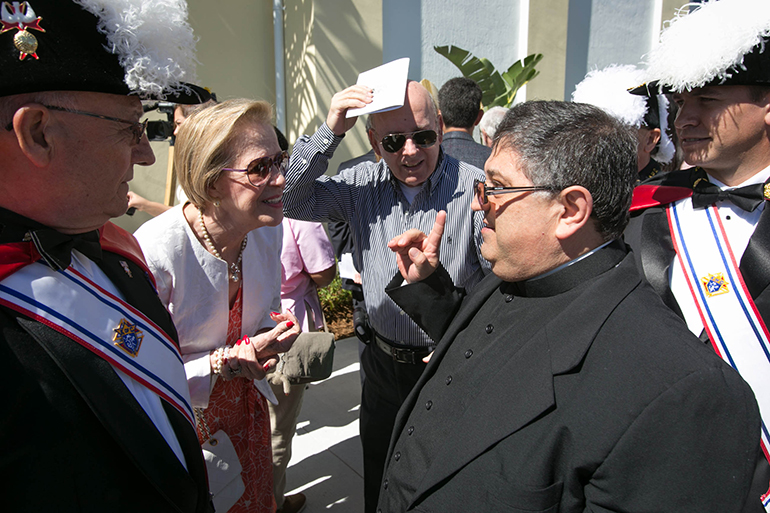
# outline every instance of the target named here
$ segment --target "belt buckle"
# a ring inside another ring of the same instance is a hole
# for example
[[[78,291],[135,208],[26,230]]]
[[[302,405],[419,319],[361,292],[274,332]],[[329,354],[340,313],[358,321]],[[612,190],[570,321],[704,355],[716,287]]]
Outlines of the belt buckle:
[[[415,363],[415,354],[413,350],[403,349],[391,346],[391,354],[393,358],[396,362],[402,363],[413,364]]]

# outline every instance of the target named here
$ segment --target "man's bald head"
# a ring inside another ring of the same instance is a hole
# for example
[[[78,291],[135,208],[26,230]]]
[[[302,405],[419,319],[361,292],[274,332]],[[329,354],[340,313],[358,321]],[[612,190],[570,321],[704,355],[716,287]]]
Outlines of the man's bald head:
[[[408,81],[406,91],[404,105],[398,109],[371,115],[371,128],[368,132],[371,145],[375,152],[383,158],[396,179],[408,186],[418,186],[424,183],[437,167],[442,137],[442,121],[436,105],[428,90],[416,81]],[[383,137],[393,134],[403,134],[407,135],[404,145],[394,152],[386,151],[382,144]],[[412,137],[414,132],[431,131],[436,132],[435,143],[427,145],[420,145],[421,137],[416,144]]]

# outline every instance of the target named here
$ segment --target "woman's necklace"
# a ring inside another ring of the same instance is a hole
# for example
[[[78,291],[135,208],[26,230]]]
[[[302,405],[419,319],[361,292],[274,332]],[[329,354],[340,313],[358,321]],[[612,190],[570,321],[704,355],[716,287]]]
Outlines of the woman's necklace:
[[[239,282],[241,278],[241,265],[243,252],[247,244],[247,235],[242,241],[238,257],[234,263],[229,264],[229,279],[234,282]],[[199,209],[198,214],[200,226],[204,239],[214,256],[222,260],[224,260],[216,247],[215,247],[207,230],[204,222],[202,210]]]

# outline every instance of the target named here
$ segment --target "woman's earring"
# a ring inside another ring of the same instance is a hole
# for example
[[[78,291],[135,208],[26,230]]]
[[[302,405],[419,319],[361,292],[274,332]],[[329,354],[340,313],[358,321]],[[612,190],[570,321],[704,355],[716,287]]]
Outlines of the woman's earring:
[[[220,200],[215,200],[213,203],[214,207],[218,208],[219,207],[221,203],[220,204]]]

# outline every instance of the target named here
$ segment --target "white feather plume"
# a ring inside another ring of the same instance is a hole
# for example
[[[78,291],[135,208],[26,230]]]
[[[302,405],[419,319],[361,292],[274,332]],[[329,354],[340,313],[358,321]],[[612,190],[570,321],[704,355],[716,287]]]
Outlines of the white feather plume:
[[[73,0],[99,19],[98,30],[106,36],[109,46],[107,50],[116,55],[125,71],[125,82],[129,88],[142,96],[163,97],[164,92],[184,90],[181,82],[196,83],[194,54],[196,40],[187,19],[187,5],[185,0]]]
[[[731,68],[742,66],[744,55],[770,35],[770,0],[713,0],[698,4],[687,4],[679,10],[676,17],[668,21],[660,36],[660,43],[645,57],[648,81],[658,80],[661,85],[665,85],[678,92],[703,86],[715,79],[725,80],[731,76]],[[702,6],[690,13],[689,7]]]
[[[612,64],[606,68],[589,72],[584,79],[577,86],[572,95],[572,101],[590,104],[600,108],[629,125],[640,128],[644,122],[644,118],[648,110],[648,105],[646,96],[633,95],[627,90],[640,84],[644,81],[645,71],[631,65],[618,65]],[[668,127],[667,120],[669,103],[664,95],[658,95],[661,137],[658,147],[652,155],[658,162],[667,163],[674,157],[675,147],[668,134]]]
[[[627,124],[639,128],[647,111],[647,103],[645,97],[629,94],[628,89],[640,85],[644,80],[644,72],[631,65],[612,65],[600,70],[593,70],[578,84],[572,95],[572,101],[590,104],[600,108]]]

